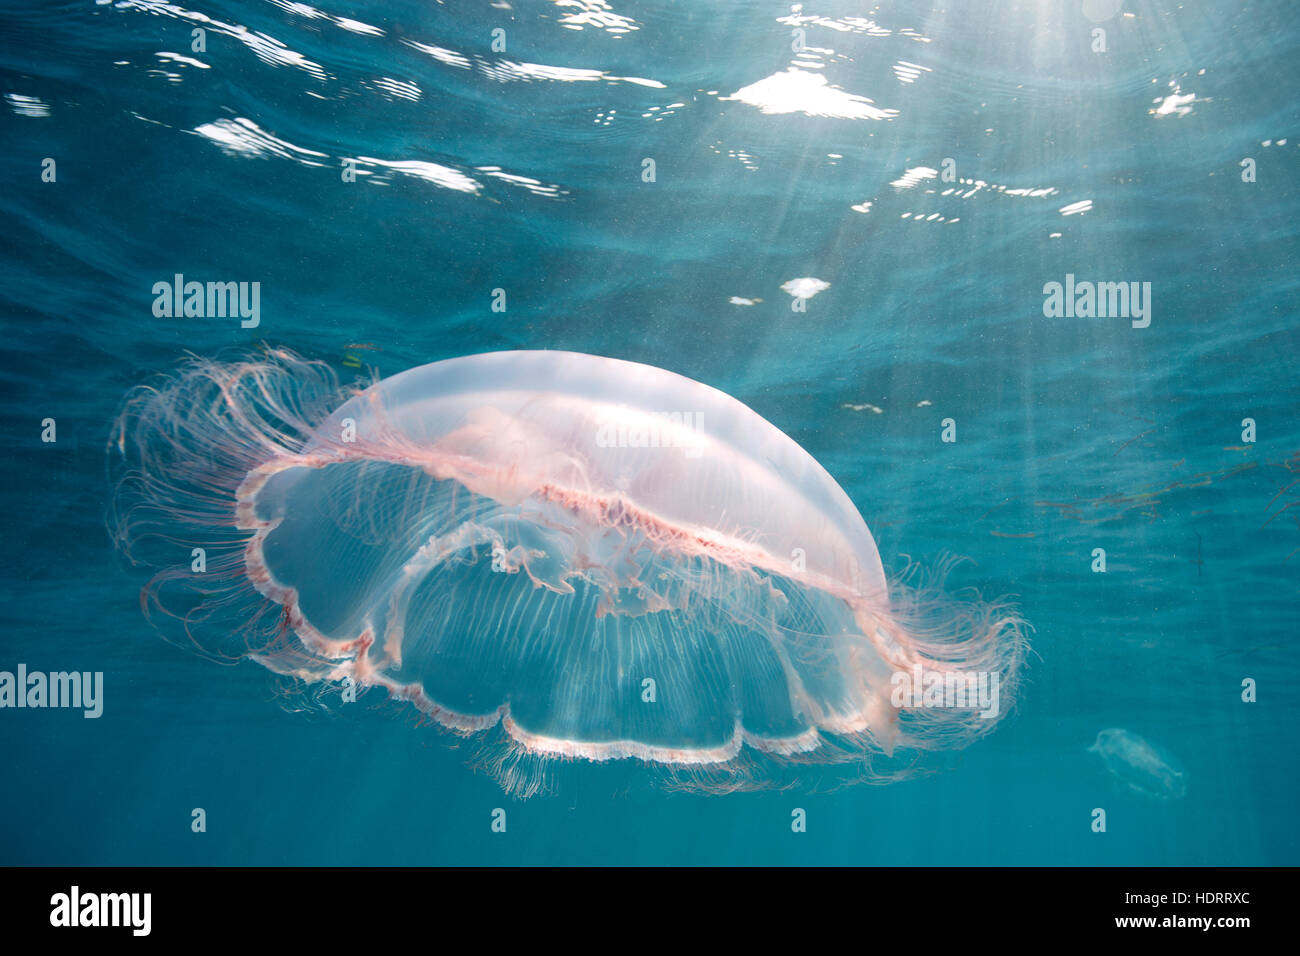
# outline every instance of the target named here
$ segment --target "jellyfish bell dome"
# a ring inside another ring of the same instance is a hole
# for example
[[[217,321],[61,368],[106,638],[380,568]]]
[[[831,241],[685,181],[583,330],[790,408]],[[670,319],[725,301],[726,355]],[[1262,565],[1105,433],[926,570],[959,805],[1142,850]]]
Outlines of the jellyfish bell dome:
[[[513,350],[421,365],[346,396],[323,367],[282,351],[239,363],[196,360],[162,386],[128,399],[119,428],[135,455],[144,511],[198,533],[226,526],[221,600],[246,592],[251,620],[280,619],[276,633],[247,642],[248,657],[310,685],[351,680],[364,687],[381,687],[446,727],[511,755],[498,779],[519,793],[536,788],[536,768],[556,760],[634,758],[729,788],[773,782],[777,764],[865,763],[902,745],[915,749],[958,745],[992,728],[969,708],[925,710],[896,695],[899,673],[967,674],[992,667],[1011,690],[1023,641],[1018,619],[1002,605],[942,601],[933,590],[890,589],[868,526],[841,487],[802,447],[747,406],[714,388],[652,366],[572,352]],[[200,606],[213,597],[214,582],[163,571],[167,586],[198,589]],[[118,537],[128,543],[142,510],[134,506]],[[178,509],[190,494],[202,507]]]
[[[342,421],[355,420],[358,436],[371,436],[371,447],[389,442],[412,453],[412,464],[513,506],[533,497],[567,501],[576,508],[618,502],[669,531],[700,536],[701,546],[754,548],[782,569],[788,569],[794,549],[804,547],[809,573],[882,600],[887,592],[880,556],[864,520],[835,480],[797,443],[745,405],[717,389],[653,366],[574,352],[539,350],[488,353],[422,365],[380,382],[340,407],[321,428],[315,447],[336,448]]]

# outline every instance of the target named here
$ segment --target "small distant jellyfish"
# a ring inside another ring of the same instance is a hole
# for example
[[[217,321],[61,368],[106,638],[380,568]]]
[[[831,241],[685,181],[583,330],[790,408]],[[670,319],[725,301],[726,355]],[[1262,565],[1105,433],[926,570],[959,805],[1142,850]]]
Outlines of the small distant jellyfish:
[[[344,389],[327,366],[279,349],[227,362],[193,357],[177,371],[127,395],[109,449],[119,474],[110,526],[127,557],[155,570],[140,596],[146,614],[209,657],[256,660],[316,701],[338,687],[376,690],[464,739],[473,762],[518,796],[553,788],[556,768],[567,762],[630,760],[658,770],[668,784],[711,792],[812,785],[828,772],[845,782],[889,780],[917,770],[926,751],[959,748],[990,732],[1012,708],[1026,645],[1026,626],[1010,604],[943,589],[945,571],[887,582],[874,540],[848,495],[802,447],[746,406],[716,389],[652,366],[570,352],[522,351],[482,354],[423,365],[382,381]],[[194,547],[206,548],[206,570],[193,572],[188,557]]]
[[[809,299],[830,287],[830,282],[814,277],[802,277],[789,280],[781,285],[781,289],[796,299]]]
[[[1186,774],[1167,753],[1141,737],[1119,728],[1102,730],[1088,751],[1099,755],[1109,772],[1118,780],[1132,790],[1162,800],[1183,798],[1186,791]]]

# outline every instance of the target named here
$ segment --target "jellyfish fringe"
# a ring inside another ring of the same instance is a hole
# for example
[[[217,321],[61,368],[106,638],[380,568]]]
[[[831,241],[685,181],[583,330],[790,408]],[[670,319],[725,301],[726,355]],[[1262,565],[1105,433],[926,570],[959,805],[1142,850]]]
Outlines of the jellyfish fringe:
[[[343,387],[326,363],[306,360],[288,350],[268,347],[258,354],[240,353],[231,360],[188,355],[179,368],[129,392],[120,407],[109,440],[109,476],[114,489],[107,517],[108,531],[120,553],[133,565],[160,568],[140,591],[141,611],[156,625],[158,616],[180,622],[180,637],[165,628],[163,634],[203,656],[224,663],[278,650],[293,652],[282,608],[250,590],[245,575],[245,548],[251,535],[237,526],[235,493],[250,471],[269,459],[298,454],[314,436],[314,430],[338,405],[370,383]],[[193,564],[177,561],[203,561],[204,571],[195,573]]]

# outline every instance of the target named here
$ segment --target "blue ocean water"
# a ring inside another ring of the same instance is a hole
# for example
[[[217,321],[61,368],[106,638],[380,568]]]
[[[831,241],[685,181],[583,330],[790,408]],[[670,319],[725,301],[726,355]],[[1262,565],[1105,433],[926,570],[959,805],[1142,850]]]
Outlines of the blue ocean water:
[[[54,0],[0,11],[3,394],[5,557],[0,669],[103,671],[105,713],[0,708],[0,862],[12,864],[640,863],[929,864],[1294,864],[1299,862],[1296,634],[1300,565],[1300,391],[1296,374],[1300,20],[1291,1],[1019,0],[854,3],[414,2],[309,5],[278,0]],[[297,712],[258,665],[220,666],[161,639],[139,613],[140,575],[117,560],[105,528],[105,450],[121,396],[183,357],[266,343],[331,362],[344,379],[487,350],[559,347],[667,367],[733,394],[794,438],[841,483],[873,530],[888,572],[964,555],[951,584],[1017,596],[1034,645],[1018,712],[935,774],[877,788],[708,796],[666,792],[630,763],[572,768],[559,793],[518,802],[469,768],[446,736],[376,706]],[[154,285],[174,277],[260,283],[258,321],[156,315]],[[1164,801],[1134,790],[1089,748],[1104,729],[1124,728],[1178,761],[1186,792]],[[1045,285],[1073,281],[1150,283],[1141,316],[1046,316]],[[191,832],[192,809],[206,810],[207,832]],[[493,809],[507,810],[507,832],[491,831]],[[807,811],[807,833],[791,832],[794,809]]]

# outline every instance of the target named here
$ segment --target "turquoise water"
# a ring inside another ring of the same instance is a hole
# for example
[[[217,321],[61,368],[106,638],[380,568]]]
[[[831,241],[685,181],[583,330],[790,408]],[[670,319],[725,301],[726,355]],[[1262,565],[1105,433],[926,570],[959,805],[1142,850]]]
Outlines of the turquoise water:
[[[103,671],[105,713],[0,709],[0,863],[320,863],[1295,864],[1300,543],[1296,280],[1299,19],[1292,3],[1123,3],[1044,2],[827,4],[551,3],[357,4],[86,2],[0,12],[3,368],[5,563],[0,669]],[[798,441],[842,484],[872,529],[888,572],[965,555],[952,584],[1018,597],[1035,649],[1017,713],[934,775],[882,787],[718,797],[663,792],[631,764],[571,767],[556,794],[519,803],[469,768],[444,735],[380,706],[296,711],[258,665],[220,666],[163,641],[139,614],[140,575],[119,564],[104,528],[106,440],[121,395],[182,356],[266,342],[330,362],[345,381],[369,365],[385,376],[428,361],[499,349],[560,347],[673,369],[736,396]],[[261,283],[258,319],[156,316],[153,286],[186,279]],[[1184,793],[1161,800],[1137,791],[1088,748],[1109,727],[1142,737],[1179,766]],[[1047,317],[1044,285],[1077,281],[1150,283],[1148,316]],[[207,811],[207,833],[191,832],[193,808]],[[791,832],[793,809],[807,810],[807,833]],[[496,807],[507,810],[507,833],[491,832]],[[1107,832],[1092,832],[1093,809],[1106,809]]]

